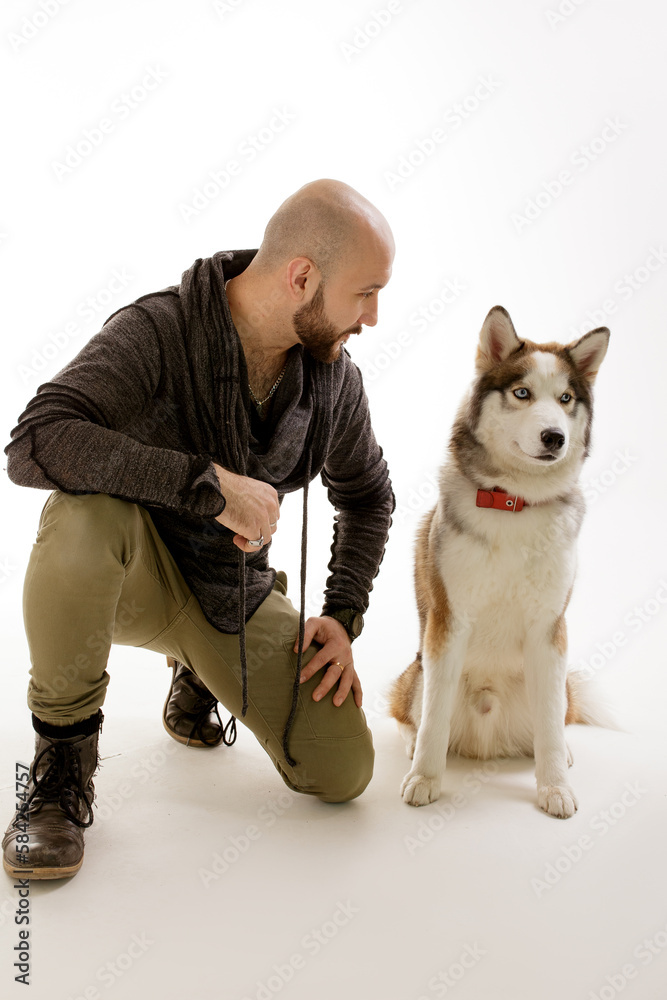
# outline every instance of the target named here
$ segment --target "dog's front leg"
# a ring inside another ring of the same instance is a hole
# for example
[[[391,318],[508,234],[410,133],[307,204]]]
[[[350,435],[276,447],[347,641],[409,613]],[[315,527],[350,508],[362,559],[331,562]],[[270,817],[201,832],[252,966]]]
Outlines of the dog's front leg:
[[[464,660],[470,631],[467,627],[451,628],[443,636],[441,627],[437,629],[435,622],[429,619],[425,631],[423,661],[424,683],[422,717],[418,730],[412,767],[404,779],[401,788],[401,793],[405,802],[416,806],[425,805],[436,800],[440,795],[442,779],[445,769],[450,735],[451,719]],[[436,630],[441,633],[434,639]]]
[[[569,756],[565,738],[566,686],[565,625],[561,617],[554,626],[536,626],[528,632],[524,649],[524,670],[533,718],[538,805],[550,815],[561,818],[569,818],[576,812],[578,805],[576,797],[567,780]]]

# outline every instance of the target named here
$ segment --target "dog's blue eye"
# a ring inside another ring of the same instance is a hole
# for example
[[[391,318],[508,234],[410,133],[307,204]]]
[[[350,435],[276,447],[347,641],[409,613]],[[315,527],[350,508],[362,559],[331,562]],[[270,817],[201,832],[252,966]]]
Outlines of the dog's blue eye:
[[[517,398],[522,399],[528,399],[530,395],[529,390],[524,387],[514,390],[514,394]]]
[[[568,393],[563,393],[561,397],[560,398],[560,402],[565,404],[569,402],[572,398],[572,396]]]

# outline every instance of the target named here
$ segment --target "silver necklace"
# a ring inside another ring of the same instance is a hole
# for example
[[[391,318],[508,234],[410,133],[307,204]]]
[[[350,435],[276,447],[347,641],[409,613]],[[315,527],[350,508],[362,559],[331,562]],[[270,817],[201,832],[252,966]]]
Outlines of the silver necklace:
[[[269,391],[267,395],[263,400],[259,400],[253,391],[248,381],[248,388],[253,401],[261,415],[261,410],[264,404],[266,404],[276,391],[282,380],[286,371],[287,363],[286,362],[278,377]],[[225,292],[229,281],[232,279],[227,279],[224,283]]]
[[[248,382],[248,388],[253,401],[260,412],[263,406],[268,402],[275,392],[280,384],[285,374],[287,363],[286,362],[278,377],[272,386],[265,398],[261,400],[258,399]]]

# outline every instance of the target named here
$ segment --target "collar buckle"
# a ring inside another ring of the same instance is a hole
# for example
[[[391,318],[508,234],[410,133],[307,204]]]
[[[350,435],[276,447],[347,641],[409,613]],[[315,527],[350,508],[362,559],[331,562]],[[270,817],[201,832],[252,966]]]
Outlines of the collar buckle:
[[[525,507],[529,506],[525,500],[519,496],[510,495],[499,487],[496,487],[492,490],[477,489],[476,506],[478,507],[502,510],[513,512],[519,512]]]

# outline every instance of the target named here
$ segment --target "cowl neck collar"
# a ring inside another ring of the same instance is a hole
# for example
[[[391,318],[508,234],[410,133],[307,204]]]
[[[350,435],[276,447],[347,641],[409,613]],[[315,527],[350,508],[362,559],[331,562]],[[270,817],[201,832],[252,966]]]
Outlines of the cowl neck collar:
[[[211,382],[210,405],[202,405],[202,418],[208,425],[208,432],[217,443],[221,464],[235,472],[265,481],[284,492],[290,492],[302,487],[308,470],[311,477],[321,470],[329,448],[333,422],[333,365],[317,362],[300,344],[291,348],[284,377],[273,399],[267,432],[261,441],[252,434],[250,416],[252,404],[248,389],[248,373],[242,346],[235,327],[224,288],[225,282],[241,273],[255,256],[256,250],[218,251],[209,258],[200,258],[181,276],[180,295],[190,352],[194,362],[209,368]]]

